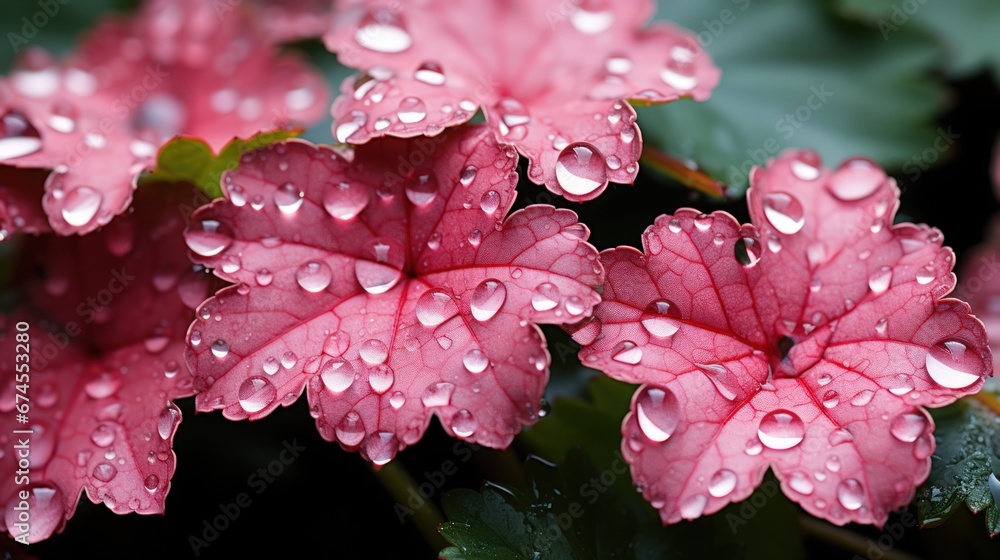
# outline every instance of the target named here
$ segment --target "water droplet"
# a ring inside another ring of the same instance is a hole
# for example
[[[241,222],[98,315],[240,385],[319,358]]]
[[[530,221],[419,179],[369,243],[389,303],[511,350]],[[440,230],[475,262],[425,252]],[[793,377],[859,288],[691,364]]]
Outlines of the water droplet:
[[[698,82],[694,73],[695,69],[694,60],[695,54],[690,48],[679,45],[671,48],[670,55],[660,73],[660,77],[663,82],[674,89],[681,91],[688,91],[694,89]]]
[[[618,362],[633,365],[638,364],[642,358],[642,350],[633,342],[627,340],[616,345],[612,352],[612,359]]]
[[[457,412],[452,418],[450,425],[453,432],[459,437],[468,437],[472,435],[477,427],[477,423],[472,414],[469,410],[463,409]]]
[[[936,277],[936,273],[933,267],[929,266],[925,266],[917,272],[916,277],[917,282],[921,285],[926,285],[933,281]]]
[[[348,447],[353,447],[359,445],[364,438],[365,434],[365,429],[364,424],[360,416],[357,412],[352,410],[346,414],[336,428],[336,436],[338,441],[342,444]]]
[[[839,199],[846,201],[856,201],[872,195],[887,179],[885,173],[872,161],[862,158],[854,158],[844,162],[830,178],[827,185],[831,193]]]
[[[557,180],[561,188],[570,194],[578,196],[586,196],[607,185],[608,179],[603,155],[592,145],[586,143],[578,142],[566,146],[559,154],[555,168]]]
[[[492,318],[502,307],[506,299],[507,291],[503,282],[495,279],[487,279],[480,283],[473,292],[470,301],[470,307],[473,317],[480,322],[485,322]]]
[[[338,142],[345,143],[367,123],[367,114],[361,111],[355,110],[348,115],[348,119],[337,123],[335,127],[335,136]]]
[[[668,389],[650,386],[642,388],[636,400],[636,418],[640,429],[647,438],[655,442],[664,442],[673,434],[680,420],[680,404],[674,393]]]
[[[489,366],[489,360],[485,353],[478,348],[472,348],[463,356],[463,363],[465,367],[470,373],[477,374],[481,373]]]
[[[745,447],[745,454],[752,456],[756,456],[760,454],[763,450],[763,446],[761,442],[758,438],[754,437],[746,442]]]
[[[9,111],[0,118],[0,162],[5,162],[12,159],[38,152],[42,146],[41,136],[38,131],[28,120],[24,115],[14,111]]]
[[[482,240],[482,232],[478,229],[473,229],[470,233],[467,239],[471,246],[475,247],[479,246]]]
[[[110,424],[101,423],[91,432],[91,441],[97,446],[103,448],[108,447],[114,443],[116,435],[114,429]]]
[[[612,74],[623,75],[629,72],[633,67],[633,62],[624,55],[619,53],[620,54],[614,54],[608,57],[605,62],[605,69]]]
[[[545,282],[536,287],[532,294],[531,301],[532,307],[537,311],[547,311],[552,309],[559,305],[560,299],[560,291],[553,283]]]
[[[396,268],[379,262],[375,262],[359,259],[355,261],[355,274],[359,283],[365,291],[371,294],[379,294],[384,293],[396,286],[402,276],[402,272]]]
[[[914,385],[910,376],[906,374],[897,374],[894,378],[892,385],[889,389],[890,392],[895,395],[900,396],[904,395],[910,392],[914,389]]]
[[[279,367],[278,359],[272,356],[264,360],[262,367],[265,374],[269,375],[273,375],[278,371]]]
[[[230,246],[232,242],[232,234],[228,227],[220,222],[213,220],[202,220],[191,224],[185,231],[185,241],[188,247],[195,253],[205,257],[209,257],[219,254]]]
[[[986,368],[981,357],[971,352],[967,352],[967,346],[962,342],[955,340],[945,340],[930,348],[925,358],[925,365],[930,377],[938,384],[949,389],[963,389],[972,385],[979,380]]]
[[[370,197],[368,190],[364,187],[346,182],[342,182],[328,189],[324,195],[323,203],[326,210],[332,217],[342,220],[348,220],[356,216],[368,205]]]
[[[762,419],[758,428],[758,436],[762,443],[770,449],[783,450],[795,447],[804,439],[805,431],[804,423],[799,416],[789,410],[780,409],[769,413]]]
[[[582,315],[586,310],[585,304],[581,298],[577,296],[572,296],[565,301],[565,308],[568,314],[575,317]]]
[[[441,66],[437,63],[433,61],[427,61],[420,65],[414,75],[415,80],[432,85],[441,85],[445,83],[446,79]]]
[[[350,362],[343,360],[336,359],[334,360],[329,360],[323,364],[319,371],[320,378],[327,389],[335,393],[340,393],[345,391],[352,385],[355,378],[355,370],[353,366]]]
[[[257,376],[253,376],[244,381],[240,386],[238,392],[239,403],[245,411],[252,414],[261,411],[271,404],[275,400],[276,394],[276,389],[270,381],[263,377]]]
[[[476,178],[478,169],[474,166],[468,166],[464,168],[460,175],[460,183],[464,186],[469,186]]]
[[[117,468],[106,462],[102,462],[95,466],[92,473],[94,478],[102,482],[110,482],[117,474]]]
[[[768,194],[762,197],[765,217],[777,231],[788,235],[795,234],[803,228],[805,218],[803,207],[797,199],[791,195],[781,192]]]
[[[379,394],[385,393],[392,385],[394,381],[394,372],[388,365],[381,364],[371,368],[368,373],[369,376],[368,381],[372,390]]]
[[[97,399],[101,399],[109,397],[115,394],[121,386],[123,381],[121,373],[115,370],[102,370],[85,384],[84,388],[86,393],[90,398]]]
[[[726,367],[721,364],[696,364],[699,369],[713,384],[720,395],[727,400],[732,401],[736,398],[737,394],[740,390],[738,383],[733,375]]]
[[[891,268],[887,266],[882,266],[879,270],[872,274],[869,279],[868,284],[872,292],[877,295],[884,293],[889,287],[893,276]]]
[[[854,437],[852,433],[845,428],[839,428],[829,433],[828,440],[830,445],[834,446],[853,441]]]
[[[458,308],[453,299],[442,289],[437,288],[424,292],[418,299],[415,305],[415,311],[417,318],[422,325],[429,327],[435,327],[458,314]]]
[[[483,194],[480,200],[480,207],[482,211],[488,215],[494,214],[497,210],[501,201],[499,194],[494,190],[490,190]]]
[[[359,351],[359,355],[363,361],[371,365],[375,365],[384,363],[388,356],[388,348],[386,344],[380,340],[376,339],[370,339],[362,343]]]
[[[836,407],[839,403],[839,394],[835,391],[827,391],[823,396],[822,404],[828,409]]]
[[[413,41],[401,16],[388,9],[380,9],[368,12],[361,21],[354,37],[356,42],[363,47],[373,51],[384,53],[397,53],[405,51],[411,46]]]
[[[214,356],[218,358],[224,358],[228,355],[229,351],[229,346],[227,342],[221,339],[217,339],[212,345],[211,350]]]
[[[425,103],[420,99],[411,96],[403,98],[400,102],[397,111],[397,115],[401,123],[410,124],[417,123],[425,119],[427,115],[427,111]]]
[[[840,503],[845,509],[853,511],[859,509],[862,505],[864,497],[864,492],[861,483],[851,477],[842,481],[837,488],[837,496]]]
[[[405,404],[406,398],[404,394],[400,391],[396,391],[390,396],[389,402],[392,407],[393,408],[398,410],[400,408]]]
[[[727,469],[721,469],[713,475],[709,481],[708,490],[713,497],[722,498],[729,495],[735,489],[737,482],[737,476],[734,471]]]
[[[806,150],[798,153],[792,162],[791,167],[792,174],[802,181],[812,181],[816,179],[820,176],[820,160],[818,154],[812,151]]]
[[[527,136],[528,130],[526,125],[530,122],[531,118],[525,106],[515,99],[511,98],[503,98],[498,103],[496,107],[500,119],[499,124],[499,129],[502,135],[510,141],[518,141],[522,140]]]
[[[859,392],[852,398],[851,403],[854,406],[864,406],[871,402],[875,394],[874,391],[868,390],[863,390]]]
[[[665,299],[651,302],[645,309],[641,322],[642,326],[653,336],[661,338],[667,338],[675,334],[681,325],[680,313],[675,304]]]
[[[177,425],[180,421],[181,415],[180,411],[174,404],[170,403],[159,414],[157,420],[157,432],[161,439],[166,441],[172,436]]]
[[[904,413],[896,417],[890,424],[890,433],[897,439],[902,442],[909,443],[916,441],[919,436],[924,433],[927,427],[927,421],[924,415],[919,413]]]
[[[431,385],[426,388],[422,395],[421,400],[425,407],[441,407],[449,405],[453,394],[455,390],[455,385],[447,382],[439,382]]]
[[[159,485],[159,480],[158,476],[154,474],[151,474],[144,479],[144,486],[148,492],[155,492]]]
[[[603,2],[590,0],[588,1],[580,2],[578,7],[570,16],[570,20],[573,26],[579,31],[586,34],[597,34],[609,29],[614,21],[614,12]]]
[[[276,205],[283,214],[289,215],[293,214],[302,206],[304,199],[304,193],[291,183],[286,183],[277,189],[274,195],[274,200]]]
[[[751,267],[757,264],[761,258],[762,252],[761,244],[757,240],[746,237],[742,237],[736,241],[734,250],[737,261],[744,266]]]
[[[682,518],[692,520],[701,516],[704,511],[707,504],[707,497],[701,494],[697,494],[688,498],[681,503],[679,509]]]
[[[814,485],[807,475],[801,472],[793,472],[788,480],[789,487],[796,492],[803,495],[811,495],[814,491]]]

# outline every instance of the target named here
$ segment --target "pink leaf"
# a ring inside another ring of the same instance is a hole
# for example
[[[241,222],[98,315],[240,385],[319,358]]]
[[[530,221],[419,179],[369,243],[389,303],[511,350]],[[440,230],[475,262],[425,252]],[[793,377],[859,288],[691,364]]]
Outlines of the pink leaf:
[[[153,185],[138,191],[135,212],[115,219],[103,231],[82,237],[62,238],[47,236],[26,240],[19,274],[20,308],[11,316],[0,317],[0,335],[5,341],[0,352],[0,427],[10,438],[9,452],[0,457],[0,528],[28,542],[38,542],[61,530],[74,512],[82,489],[94,503],[103,502],[116,513],[162,513],[176,463],[171,441],[181,416],[173,400],[193,394],[191,376],[184,364],[183,330],[194,314],[184,300],[183,276],[189,269],[181,234],[186,218],[177,208],[188,194],[174,186]],[[16,478],[20,460],[13,445],[22,438],[30,439],[30,480]],[[22,499],[30,505],[30,533],[18,526]],[[16,406],[28,402],[28,423],[18,423]],[[196,297],[205,297],[209,279],[204,273],[193,283],[202,285]],[[27,379],[15,365],[25,363],[18,355],[31,355]],[[18,429],[31,429],[32,434],[15,434]]]
[[[749,496],[772,466],[787,496],[813,514],[840,525],[850,522],[883,524],[890,511],[911,502],[915,487],[926,478],[934,448],[933,422],[920,406],[940,407],[979,389],[993,368],[983,326],[960,300],[942,299],[955,285],[952,251],[942,246],[941,232],[923,225],[892,224],[900,192],[878,167],[864,159],[849,160],[834,170],[823,169],[815,152],[787,152],[752,173],[748,202],[753,225],[741,226],[727,213],[704,215],[688,208],[658,219],[643,235],[643,253],[624,246],[601,254],[608,279],[593,321],[573,334],[581,342],[593,344],[580,352],[585,364],[624,381],[642,384],[623,424],[623,449],[636,481],[667,523],[711,513]]]
[[[389,461],[398,450],[419,440],[434,414],[451,435],[492,447],[506,447],[522,424],[535,422],[548,373],[549,356],[537,324],[575,322],[588,315],[600,297],[594,289],[604,278],[595,249],[585,242],[590,233],[570,211],[534,205],[504,218],[515,198],[516,156],[512,148],[500,148],[486,127],[470,127],[415,141],[385,139],[355,148],[352,158],[296,140],[245,156],[240,167],[223,179],[227,198],[199,210],[185,236],[194,258],[235,284],[205,302],[189,332],[188,362],[195,374],[198,410],[222,409],[229,419],[260,418],[297,400],[305,387],[321,435],[379,464]]]
[[[530,161],[528,178],[573,201],[597,198],[609,181],[631,183],[635,179],[642,140],[627,98],[649,103],[669,102],[684,96],[705,101],[719,80],[719,73],[692,33],[663,22],[643,27],[653,10],[653,2],[611,2],[603,0],[488,2],[469,0],[438,5],[356,0],[342,3],[324,40],[344,64],[364,71],[359,77],[346,81],[333,107],[335,138],[358,144],[380,136],[436,135],[443,128],[467,121],[481,107],[500,141],[511,143]]]
[[[134,19],[110,19],[101,24],[68,59],[57,62],[38,49],[28,51],[12,74],[0,83],[0,162],[18,167],[54,170],[45,185],[44,206],[53,230],[62,235],[86,233],[104,225],[128,207],[138,174],[152,165],[159,146],[179,133],[199,137],[218,150],[234,136],[247,137],[264,130],[311,123],[320,117],[326,102],[325,84],[298,57],[277,53],[275,45],[257,39],[257,24],[242,8],[220,19],[209,3],[173,0],[148,2]]]

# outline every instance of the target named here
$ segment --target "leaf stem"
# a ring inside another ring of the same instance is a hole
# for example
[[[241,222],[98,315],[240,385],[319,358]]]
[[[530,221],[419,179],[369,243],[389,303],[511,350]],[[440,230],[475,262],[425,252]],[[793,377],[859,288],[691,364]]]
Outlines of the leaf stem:
[[[688,187],[711,196],[721,198],[726,198],[726,186],[698,170],[689,163],[660,151],[647,144],[643,148],[640,161]]]
[[[431,499],[424,499],[420,506],[416,508],[411,508],[409,502],[413,496],[421,496],[411,475],[399,460],[394,460],[383,466],[373,466],[372,470],[376,478],[397,503],[405,508],[407,516],[400,519],[402,524],[410,517],[427,544],[435,554],[449,545],[438,532],[438,527],[444,520],[442,513]]]

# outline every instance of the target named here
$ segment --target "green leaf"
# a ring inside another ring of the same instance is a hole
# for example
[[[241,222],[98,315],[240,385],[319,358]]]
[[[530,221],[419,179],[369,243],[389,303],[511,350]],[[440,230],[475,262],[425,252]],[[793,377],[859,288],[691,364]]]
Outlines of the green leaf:
[[[601,375],[590,380],[590,401],[573,398],[564,398],[556,400],[550,413],[535,425],[525,430],[518,438],[534,453],[550,461],[554,461],[565,455],[575,446],[579,445],[598,469],[610,469],[620,458],[621,433],[620,427],[636,387]],[[619,479],[619,491],[634,491],[631,481]]]
[[[888,43],[866,26],[838,21],[816,0],[704,0],[697,2],[660,2],[659,18],[671,20],[699,34],[701,41],[722,72],[722,80],[710,99],[702,104],[687,100],[637,109],[645,142],[669,154],[691,160],[712,177],[730,185],[730,194],[738,195],[746,188],[749,169],[787,148],[802,147],[816,149],[828,164],[835,164],[852,155],[864,155],[889,168],[899,167],[932,144],[938,132],[933,120],[945,101],[943,86],[926,75],[939,58],[938,45],[916,29],[901,29]]]
[[[242,155],[255,149],[297,136],[300,132],[296,130],[278,130],[260,133],[246,140],[235,138],[224,146],[217,156],[208,144],[198,138],[178,137],[165,144],[158,153],[156,166],[151,173],[143,177],[144,182],[162,181],[169,182],[188,182],[195,185],[212,198],[222,196],[220,181],[224,172],[236,168]]]
[[[967,0],[947,2],[939,2],[927,0],[839,0],[838,7],[843,14],[866,21],[872,28],[872,32],[886,41],[894,41],[899,31],[911,25],[925,28],[935,33],[946,48],[948,73],[956,77],[966,77],[985,68],[993,71],[995,77],[1000,77],[1000,43],[997,39],[997,30],[1000,26],[1000,4],[994,0]]]
[[[923,526],[935,526],[941,524],[964,503],[974,513],[986,509],[986,526],[993,537],[1000,532],[1000,481],[996,478],[1000,472],[1000,419],[995,412],[973,399],[964,399],[953,405],[935,412],[935,437],[937,444],[930,475],[920,491],[917,505]],[[996,399],[992,394],[983,392],[983,398]]]

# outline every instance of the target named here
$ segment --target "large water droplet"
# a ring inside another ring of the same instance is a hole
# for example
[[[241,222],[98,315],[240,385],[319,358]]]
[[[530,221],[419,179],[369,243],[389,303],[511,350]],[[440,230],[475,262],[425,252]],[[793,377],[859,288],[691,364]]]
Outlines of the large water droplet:
[[[365,434],[365,429],[364,424],[360,416],[357,412],[352,410],[347,413],[336,428],[336,436],[338,441],[342,444],[348,447],[353,447],[359,445],[364,438]]]
[[[480,283],[473,292],[470,301],[470,309],[472,314],[475,319],[481,322],[487,321],[497,314],[503,305],[506,299],[507,291],[503,282],[495,279],[487,279]]]
[[[109,397],[115,394],[121,386],[123,381],[122,375],[119,371],[113,370],[102,370],[86,382],[84,389],[86,393],[90,398],[97,399],[101,399]]]
[[[944,387],[954,389],[963,389],[970,386],[979,380],[985,370],[984,362],[979,356],[971,352],[967,352],[967,347],[964,343],[954,340],[947,340],[937,344],[928,351],[925,358],[925,366],[931,378],[938,384]]]
[[[868,284],[872,292],[877,295],[884,293],[889,288],[893,274],[891,268],[887,266],[883,266],[871,275],[869,279]]]
[[[684,519],[692,520],[701,516],[704,511],[707,504],[707,497],[701,494],[697,494],[686,499],[679,505],[679,512]]]
[[[391,387],[394,382],[394,372],[390,367],[384,364],[380,364],[369,369],[369,384],[373,391],[379,394],[383,394]]]
[[[274,197],[274,201],[276,205],[283,214],[289,215],[293,214],[302,206],[304,199],[304,193],[291,183],[285,183],[275,191]]]
[[[827,185],[832,194],[843,201],[853,201],[865,198],[873,194],[886,180],[886,175],[876,164],[869,160],[862,158],[854,158],[844,162],[840,167],[830,178]]]
[[[463,364],[470,373],[477,374],[481,373],[489,366],[489,360],[485,353],[480,348],[472,348],[463,356]]]
[[[471,166],[471,165],[464,168],[460,175],[460,183],[464,186],[469,186],[475,179],[479,170],[475,166]]]
[[[811,495],[814,491],[814,485],[810,479],[809,476],[801,472],[793,472],[788,481],[789,487],[796,492],[803,495]]]
[[[441,407],[449,405],[453,394],[455,390],[455,385],[447,382],[439,382],[428,386],[423,393],[421,399],[422,403],[427,407]]]
[[[741,264],[748,267],[755,266],[760,259],[762,254],[762,249],[761,245],[757,240],[747,237],[743,237],[736,241],[734,250],[737,261]]]
[[[5,161],[37,152],[42,148],[42,142],[38,130],[20,113],[13,111],[8,111],[0,120],[0,161]]]
[[[694,88],[697,84],[694,61],[695,53],[689,47],[678,45],[671,48],[669,57],[660,73],[660,77],[663,82],[669,86],[680,91],[688,91]]]
[[[362,343],[359,351],[359,355],[363,361],[371,365],[383,364],[387,359],[389,350],[387,345],[379,339],[370,339]]]
[[[206,257],[217,255],[229,247],[232,242],[232,233],[227,226],[216,220],[204,220],[191,223],[185,231],[185,242],[190,249],[197,254]]]
[[[333,217],[342,220],[348,220],[356,216],[368,205],[370,196],[368,191],[365,187],[346,182],[342,182],[326,191],[323,201],[325,210]]]
[[[580,2],[576,10],[574,10],[570,16],[570,20],[573,26],[579,31],[586,34],[597,34],[609,29],[614,21],[614,13],[605,2],[591,0]]]
[[[631,341],[623,341],[615,346],[612,352],[612,359],[620,363],[635,365],[641,361],[643,354],[641,348]]]
[[[358,281],[365,291],[371,294],[379,294],[384,293],[396,286],[402,276],[402,272],[397,268],[380,263],[360,259],[355,261],[355,273]]]
[[[762,419],[758,429],[758,436],[762,443],[769,448],[776,450],[783,450],[795,447],[804,439],[805,431],[804,423],[799,416],[790,411],[782,409],[770,412]]]
[[[364,448],[364,452],[374,465],[383,465],[392,460],[398,449],[398,440],[392,432],[379,432],[372,437],[370,437],[365,441]]]
[[[425,103],[420,99],[411,96],[403,98],[400,102],[397,111],[397,115],[401,123],[410,124],[417,123],[425,119],[427,115],[427,111]]]
[[[340,393],[345,391],[352,385],[355,378],[355,370],[351,362],[339,359],[334,359],[324,363],[319,372],[321,380],[327,389],[335,393]]]
[[[224,358],[228,355],[229,351],[229,346],[227,342],[221,339],[217,339],[212,345],[211,350],[214,356],[218,358]]]
[[[727,400],[732,401],[736,398],[740,388],[734,376],[726,367],[721,364],[697,364],[697,366],[706,376],[712,383],[720,395]]]
[[[919,436],[924,433],[927,426],[927,421],[924,415],[919,413],[903,413],[892,420],[890,427],[890,432],[894,437],[902,442],[909,443],[916,441]]]
[[[402,18],[388,9],[379,9],[367,13],[360,23],[354,37],[356,42],[363,47],[373,51],[384,53],[397,53],[407,50],[411,46],[413,41]]]
[[[477,423],[472,413],[467,409],[460,410],[452,417],[450,427],[457,437],[468,437],[472,435],[477,427]]]
[[[256,413],[270,405],[274,400],[276,396],[276,389],[270,381],[263,377],[257,376],[253,376],[244,381],[240,386],[238,392],[239,403],[246,412],[251,413]]]
[[[103,200],[103,195],[99,192],[87,186],[80,186],[66,194],[61,203],[62,205],[61,214],[64,220],[71,225],[76,226],[82,226],[91,222],[97,214]]]
[[[527,136],[528,130],[526,125],[530,122],[531,118],[529,113],[525,106],[517,100],[512,98],[504,98],[499,101],[497,105],[497,112],[500,118],[499,127],[501,134],[510,141],[518,141],[522,140]]]
[[[674,393],[668,389],[656,387],[644,387],[636,399],[636,419],[641,430],[648,439],[655,442],[664,442],[673,434],[680,420],[680,404]]]
[[[608,184],[607,169],[603,155],[591,144],[578,142],[566,146],[559,154],[555,168],[557,180],[561,188],[570,194],[578,196],[586,196]]]
[[[419,66],[414,75],[415,80],[432,85],[441,85],[445,83],[446,79],[441,66],[437,63],[433,61],[427,61]]]
[[[181,414],[179,409],[171,402],[162,410],[157,419],[157,432],[161,439],[165,441],[170,438],[180,420]]]
[[[666,338],[675,334],[681,325],[680,317],[680,313],[676,305],[668,300],[663,299],[654,301],[647,305],[641,320],[642,326],[653,336],[661,338]]]
[[[482,211],[488,215],[493,215],[499,207],[501,200],[500,195],[494,190],[490,190],[483,194],[480,200],[480,207]]]
[[[737,483],[737,476],[735,472],[729,469],[720,469],[710,478],[708,486],[708,491],[713,497],[720,498],[727,496],[734,490]]]
[[[300,266],[296,272],[296,281],[301,288],[311,293],[317,293],[323,291],[330,285],[332,278],[332,269],[324,262],[311,261]]]
[[[431,171],[424,170],[415,172],[406,178],[405,185],[405,193],[410,202],[419,207],[425,206],[431,203],[436,197],[438,193],[438,184]]]
[[[560,297],[560,292],[557,286],[548,282],[544,282],[536,287],[532,294],[531,301],[532,307],[537,311],[547,311],[552,309],[559,305]]]
[[[762,200],[766,218],[777,231],[788,235],[796,233],[802,229],[805,219],[803,207],[799,201],[791,195],[784,193],[772,193],[764,196]]]
[[[864,497],[864,491],[861,483],[851,477],[842,481],[837,488],[837,496],[840,503],[845,509],[853,511],[859,509],[862,505]]]
[[[110,482],[117,474],[117,468],[106,462],[102,462],[95,466],[92,472],[94,478],[102,482]]]
[[[415,305],[415,311],[417,318],[422,325],[429,327],[435,327],[458,314],[458,308],[453,299],[442,289],[437,288],[424,292],[418,299]]]
[[[366,124],[368,118],[366,113],[357,110],[351,112],[348,116],[347,120],[343,120],[337,123],[334,129],[335,136],[338,142],[345,143]]]
[[[870,390],[862,390],[857,393],[851,400],[851,404],[854,406],[864,406],[871,402],[875,395],[874,391]]]
[[[103,448],[108,447],[114,443],[116,435],[114,429],[110,424],[102,423],[97,426],[91,433],[91,441],[97,446]]]

